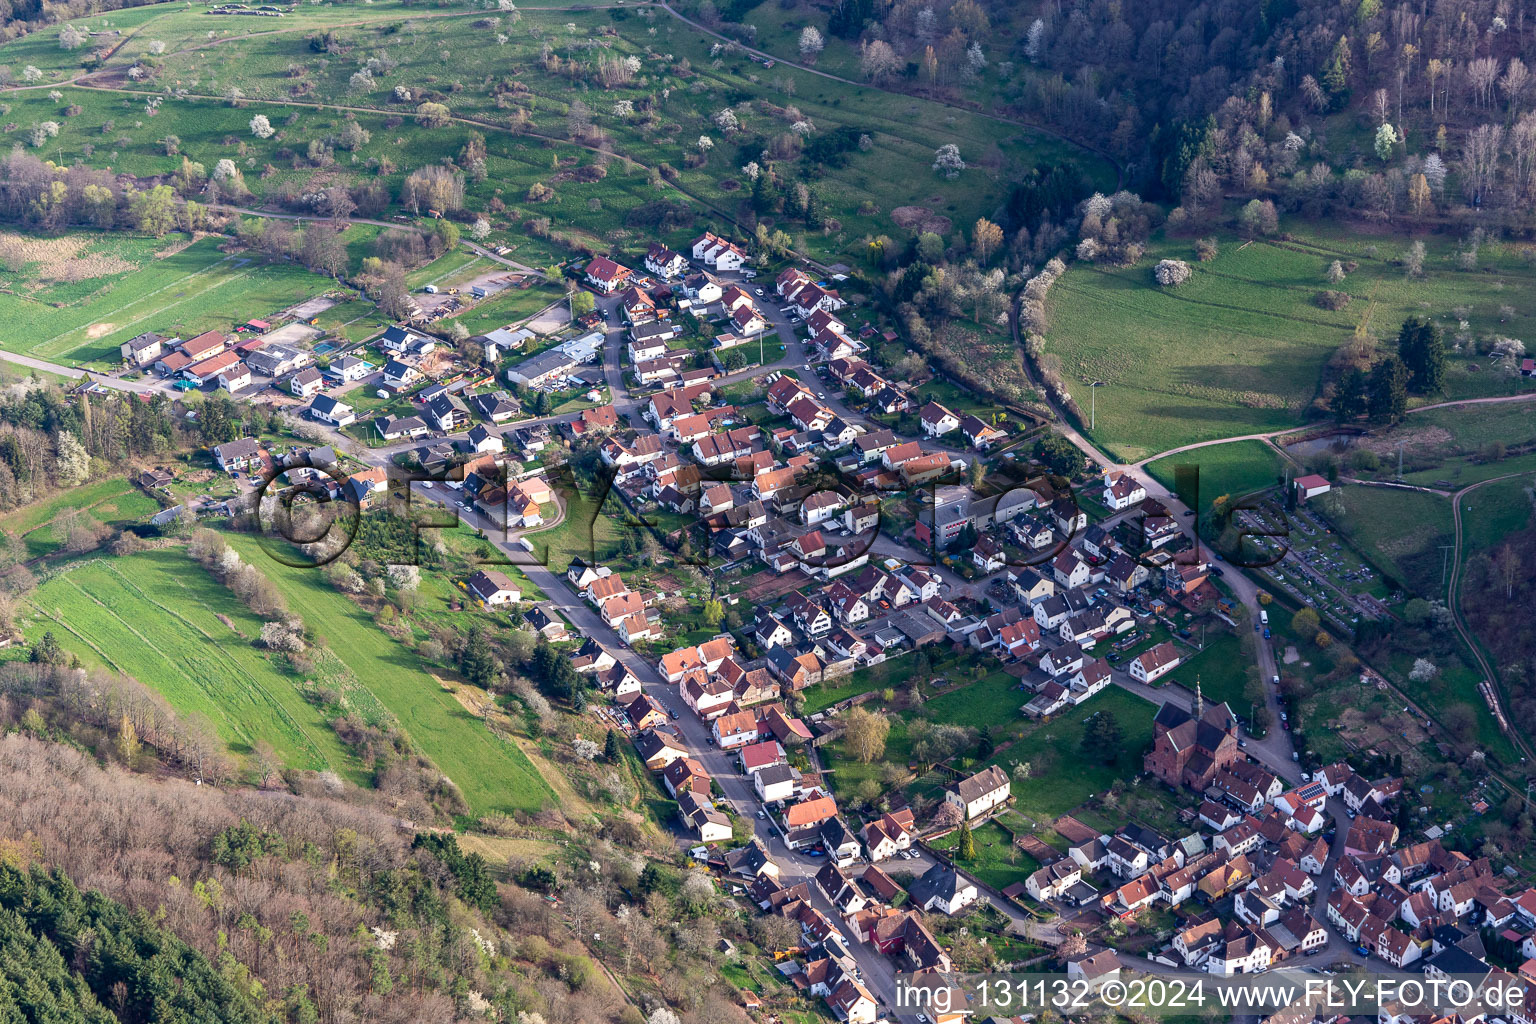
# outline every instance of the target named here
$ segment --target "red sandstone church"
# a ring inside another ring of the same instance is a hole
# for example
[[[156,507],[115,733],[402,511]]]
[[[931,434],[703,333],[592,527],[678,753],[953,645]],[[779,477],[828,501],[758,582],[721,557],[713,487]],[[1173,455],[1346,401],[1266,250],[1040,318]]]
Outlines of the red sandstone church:
[[[1201,792],[1208,787],[1223,768],[1241,759],[1236,720],[1226,702],[1206,707],[1197,685],[1194,714],[1165,701],[1154,718],[1155,732],[1153,749],[1146,755],[1143,766],[1170,786],[1184,786]]]

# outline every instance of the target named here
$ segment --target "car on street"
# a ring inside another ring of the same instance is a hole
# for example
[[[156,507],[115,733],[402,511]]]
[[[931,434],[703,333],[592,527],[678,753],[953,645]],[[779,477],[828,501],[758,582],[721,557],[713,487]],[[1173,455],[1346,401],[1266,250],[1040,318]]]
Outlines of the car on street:
[[[756,816],[759,820],[760,819],[766,820],[767,814],[765,810],[759,809]]]

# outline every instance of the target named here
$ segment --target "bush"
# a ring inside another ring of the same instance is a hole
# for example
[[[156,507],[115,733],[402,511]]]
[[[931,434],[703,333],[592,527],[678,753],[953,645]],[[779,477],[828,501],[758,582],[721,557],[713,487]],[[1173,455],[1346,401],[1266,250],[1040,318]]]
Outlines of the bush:
[[[1348,293],[1332,290],[1323,290],[1316,294],[1315,301],[1318,306],[1326,310],[1335,311],[1343,309],[1348,306],[1352,298]]]

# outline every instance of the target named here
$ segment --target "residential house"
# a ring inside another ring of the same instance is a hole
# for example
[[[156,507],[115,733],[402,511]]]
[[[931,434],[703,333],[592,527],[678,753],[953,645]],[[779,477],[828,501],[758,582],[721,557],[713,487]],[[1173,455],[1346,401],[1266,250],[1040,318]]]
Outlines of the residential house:
[[[159,358],[164,350],[165,338],[153,332],[146,332],[138,335],[120,345],[120,354],[123,360],[133,367],[143,366]]]
[[[262,467],[262,449],[260,443],[254,438],[247,437],[219,445],[213,448],[211,453],[217,467],[226,473]]]
[[[606,257],[599,256],[593,258],[585,268],[584,279],[592,288],[603,294],[610,294],[625,286],[632,274],[630,269]]]
[[[762,803],[779,803],[794,799],[800,794],[801,777],[799,772],[787,763],[781,762],[769,765],[751,773],[753,785]],[[755,747],[761,744],[750,744]]]
[[[635,737],[634,744],[637,753],[648,770],[659,771],[674,761],[688,756],[687,748],[678,738],[669,733],[653,728],[640,733]]]
[[[652,697],[642,693],[625,706],[625,714],[635,730],[655,729],[666,724],[668,717],[664,708]]]
[[[324,379],[319,370],[311,366],[299,371],[289,378],[287,385],[288,390],[294,395],[302,399],[308,399],[319,393],[324,385]]]
[[[422,378],[420,371],[415,367],[405,363],[400,360],[392,358],[386,361],[382,373],[381,381],[384,387],[398,391],[404,390],[412,386]]]
[[[912,905],[926,911],[938,911],[950,916],[956,914],[977,900],[979,895],[975,884],[960,874],[953,866],[937,862],[908,887]]]
[[[216,382],[219,388],[232,394],[250,386],[252,382],[252,376],[246,364],[237,359],[233,365],[218,374]]]
[[[959,427],[970,445],[980,451],[985,451],[1006,438],[1005,432],[986,423],[974,415],[965,414],[960,417]]]
[[[700,762],[691,757],[684,757],[670,761],[663,770],[662,775],[663,783],[669,794],[675,798],[684,792],[693,792],[703,796],[708,796],[712,780]]]
[[[423,406],[423,416],[440,431],[447,433],[453,433],[466,427],[470,422],[471,418],[468,406],[457,394],[447,393],[437,396]]]
[[[1182,659],[1172,641],[1165,641],[1132,659],[1128,666],[1128,671],[1132,678],[1144,683],[1151,683],[1176,668]]]
[[[351,406],[327,395],[320,395],[313,400],[309,408],[311,418],[327,423],[339,428],[349,425],[356,421],[356,414]]]
[[[725,714],[713,721],[711,729],[716,745],[723,750],[744,746],[757,740],[759,732],[756,716],[750,709]]]
[[[650,243],[644,261],[645,269],[663,279],[677,278],[687,271],[687,259],[681,254],[674,251],[659,243]]]
[[[364,360],[355,356],[348,355],[332,361],[324,371],[325,375],[340,383],[351,383],[359,381],[365,377],[371,368],[370,364]]]
[[[431,430],[424,421],[415,416],[399,417],[388,416],[377,418],[374,422],[374,429],[383,440],[411,439],[420,438]]]
[[[509,576],[496,570],[480,570],[460,584],[472,600],[484,609],[507,604],[520,603],[522,593]]]
[[[935,401],[928,401],[919,412],[920,423],[925,437],[936,438],[960,427],[960,419],[950,409]]]
[[[998,765],[994,765],[959,781],[946,790],[945,801],[960,808],[964,817],[969,820],[978,820],[984,815],[1007,802],[1011,794],[1010,780],[1006,772]]]
[[[680,816],[692,835],[704,844],[724,842],[732,837],[733,831],[728,817],[716,808],[708,798],[707,791],[701,792],[686,789],[677,799]]]
[[[1147,493],[1143,485],[1136,480],[1128,473],[1118,471],[1105,474],[1102,498],[1105,505],[1117,512],[1131,507],[1146,499]]]

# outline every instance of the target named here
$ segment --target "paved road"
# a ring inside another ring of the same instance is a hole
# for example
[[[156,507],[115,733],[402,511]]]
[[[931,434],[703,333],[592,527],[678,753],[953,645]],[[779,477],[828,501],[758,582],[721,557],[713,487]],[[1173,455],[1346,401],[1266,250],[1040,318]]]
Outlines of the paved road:
[[[0,360],[31,369],[67,377],[78,381],[82,375],[89,375],[92,380],[112,390],[146,394],[150,394],[162,389],[156,382],[122,380],[102,374],[51,362],[20,354],[0,350]]]

